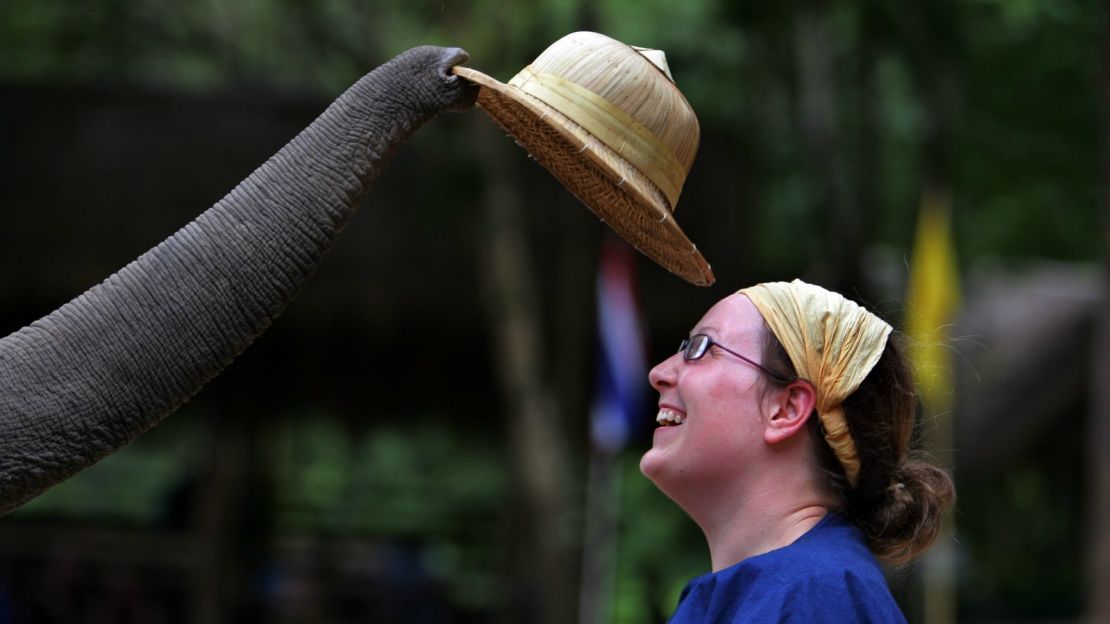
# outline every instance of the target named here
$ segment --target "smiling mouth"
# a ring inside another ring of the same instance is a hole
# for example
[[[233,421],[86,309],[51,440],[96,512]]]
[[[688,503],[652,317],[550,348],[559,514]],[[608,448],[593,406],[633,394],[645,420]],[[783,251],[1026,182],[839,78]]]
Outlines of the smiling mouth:
[[[658,424],[665,427],[682,425],[686,419],[685,415],[679,413],[667,408],[661,408],[657,415],[656,420]]]

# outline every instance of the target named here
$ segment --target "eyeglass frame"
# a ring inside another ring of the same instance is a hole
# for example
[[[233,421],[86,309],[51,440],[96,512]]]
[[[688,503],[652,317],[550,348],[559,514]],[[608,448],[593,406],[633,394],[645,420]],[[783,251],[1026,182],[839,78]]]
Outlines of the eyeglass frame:
[[[698,333],[683,339],[678,350],[682,355],[685,362],[700,360],[709,351],[711,347],[715,346],[753,366],[775,381],[784,384],[788,384],[797,380],[796,376],[792,377],[771,371],[759,363],[721,344],[705,333]],[[696,341],[704,337],[704,347],[693,356],[691,353]]]

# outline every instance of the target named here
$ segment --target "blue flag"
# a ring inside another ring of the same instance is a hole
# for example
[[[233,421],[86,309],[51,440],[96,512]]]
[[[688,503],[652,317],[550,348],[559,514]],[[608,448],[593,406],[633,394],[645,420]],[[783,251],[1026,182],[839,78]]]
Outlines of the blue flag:
[[[635,287],[635,256],[630,246],[614,237],[606,237],[602,246],[597,279],[598,365],[598,387],[591,419],[591,441],[597,450],[608,453],[618,453],[646,424],[646,416],[643,411],[647,384],[647,370],[642,327]]]

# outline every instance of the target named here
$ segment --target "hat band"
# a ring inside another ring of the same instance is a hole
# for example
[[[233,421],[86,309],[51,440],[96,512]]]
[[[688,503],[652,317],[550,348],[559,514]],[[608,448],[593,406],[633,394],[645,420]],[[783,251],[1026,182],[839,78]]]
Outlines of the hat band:
[[[669,202],[671,212],[675,209],[686,175],[685,169],[666,145],[645,126],[597,94],[577,84],[555,75],[536,71],[530,64],[514,77],[509,84],[549,105],[582,127],[623,158],[627,160],[656,185]]]

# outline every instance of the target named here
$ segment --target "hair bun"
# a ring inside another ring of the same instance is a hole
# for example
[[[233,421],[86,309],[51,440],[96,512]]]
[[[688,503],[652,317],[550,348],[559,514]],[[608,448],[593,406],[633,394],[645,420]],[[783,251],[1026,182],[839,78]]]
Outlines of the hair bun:
[[[919,453],[912,453],[903,459],[890,475],[890,483],[871,518],[860,518],[863,527],[878,556],[891,563],[904,564],[925,549],[935,540],[940,528],[944,512],[954,501],[955,493],[952,481],[947,473],[927,460]]]

